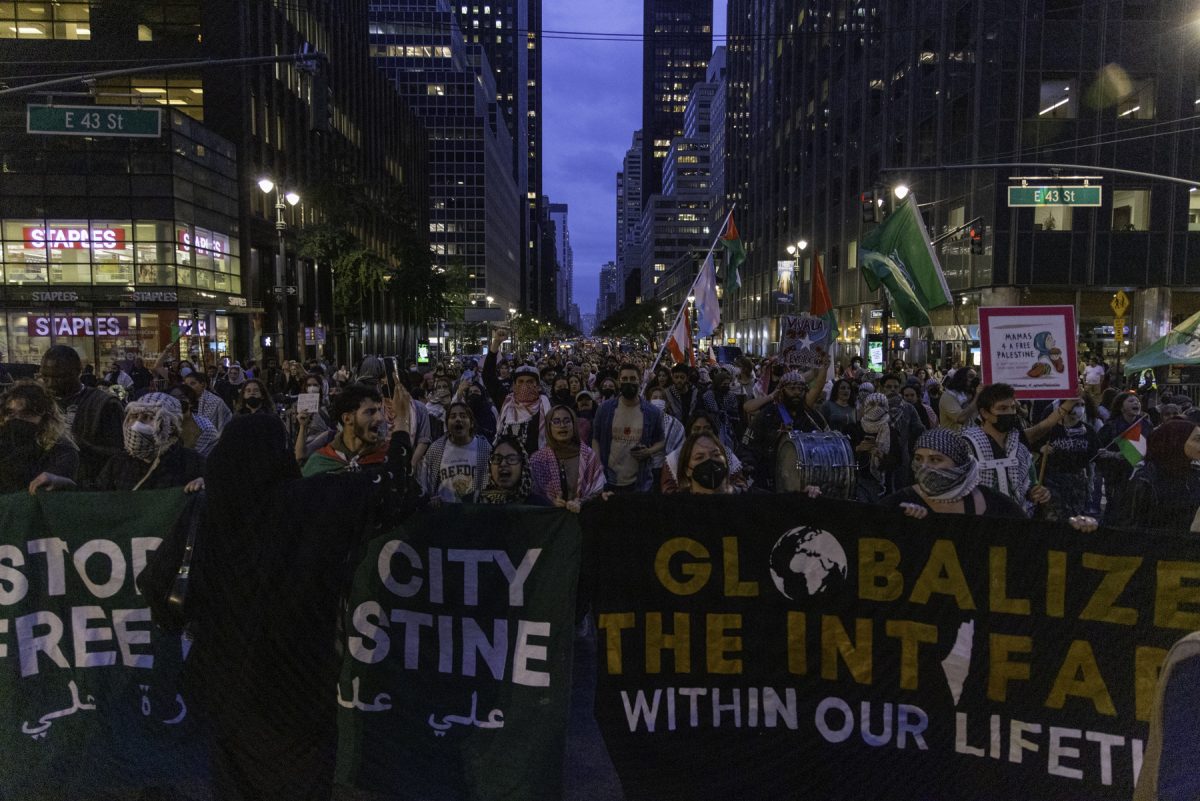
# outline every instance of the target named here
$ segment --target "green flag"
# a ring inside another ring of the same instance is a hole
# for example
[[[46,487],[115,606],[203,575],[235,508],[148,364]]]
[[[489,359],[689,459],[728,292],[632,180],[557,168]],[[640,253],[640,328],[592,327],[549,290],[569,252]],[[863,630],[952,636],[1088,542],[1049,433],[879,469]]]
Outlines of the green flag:
[[[727,286],[741,287],[740,267],[746,258],[746,252],[731,212],[725,229],[722,234],[720,240],[726,252],[726,260],[725,281]]]
[[[1200,365],[1200,312],[1188,318],[1175,327],[1166,335],[1139,352],[1125,364],[1123,371],[1127,374],[1146,369],[1173,364],[1186,365]],[[1123,333],[1118,331],[1116,335],[1119,339]]]
[[[952,297],[921,217],[914,195],[910,193],[904,203],[883,222],[864,237],[860,251],[860,261],[864,268],[864,277],[870,290],[876,290],[882,285],[888,292],[897,321],[905,328],[929,325],[928,310],[952,303]]]

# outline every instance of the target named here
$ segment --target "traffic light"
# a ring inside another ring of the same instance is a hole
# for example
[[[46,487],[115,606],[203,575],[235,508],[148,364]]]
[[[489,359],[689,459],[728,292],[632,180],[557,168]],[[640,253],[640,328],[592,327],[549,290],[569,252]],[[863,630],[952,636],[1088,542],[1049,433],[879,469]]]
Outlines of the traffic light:
[[[860,196],[860,202],[863,222],[879,223],[880,219],[880,199],[877,190],[873,189],[862,192]]]
[[[984,246],[981,226],[972,226],[969,230],[970,255],[984,255]]]

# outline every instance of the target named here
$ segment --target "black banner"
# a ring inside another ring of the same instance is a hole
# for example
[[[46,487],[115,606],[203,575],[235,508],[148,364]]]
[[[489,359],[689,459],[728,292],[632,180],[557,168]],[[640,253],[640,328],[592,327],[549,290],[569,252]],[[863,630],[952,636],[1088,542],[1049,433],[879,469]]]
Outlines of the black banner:
[[[595,549],[598,676],[596,716],[629,801],[687,799],[1129,799],[1142,761],[1158,672],[1172,642],[1200,626],[1200,538],[1137,537],[1125,532],[1078,533],[1064,526],[957,516],[917,521],[889,509],[795,496],[707,498],[625,498],[587,510],[584,522]]]

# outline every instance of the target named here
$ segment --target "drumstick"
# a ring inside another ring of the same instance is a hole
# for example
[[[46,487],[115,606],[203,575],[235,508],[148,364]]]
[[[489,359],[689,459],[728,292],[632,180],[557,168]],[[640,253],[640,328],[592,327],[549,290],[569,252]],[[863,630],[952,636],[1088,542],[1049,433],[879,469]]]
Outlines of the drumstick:
[[[1049,453],[1043,448],[1041,453],[1042,457],[1041,463],[1039,468],[1038,481],[1038,485],[1044,485],[1044,476],[1048,463]]]

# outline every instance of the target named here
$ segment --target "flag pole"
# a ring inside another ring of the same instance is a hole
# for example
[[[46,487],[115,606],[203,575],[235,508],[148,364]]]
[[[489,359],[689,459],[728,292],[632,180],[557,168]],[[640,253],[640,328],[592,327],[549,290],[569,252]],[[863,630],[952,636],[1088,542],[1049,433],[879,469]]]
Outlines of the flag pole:
[[[702,262],[702,266],[714,252],[716,246],[725,232],[733,212],[738,204],[734,202],[730,208]],[[683,300],[671,325],[668,329],[668,337],[679,322],[687,305],[687,297],[691,295],[700,276],[700,272],[698,271]],[[664,337],[663,343],[660,347],[657,355],[649,370],[650,376],[654,373],[666,352],[667,337]],[[644,393],[645,385],[649,382],[649,377],[645,377],[642,390]]]

